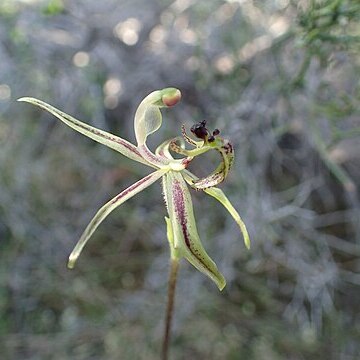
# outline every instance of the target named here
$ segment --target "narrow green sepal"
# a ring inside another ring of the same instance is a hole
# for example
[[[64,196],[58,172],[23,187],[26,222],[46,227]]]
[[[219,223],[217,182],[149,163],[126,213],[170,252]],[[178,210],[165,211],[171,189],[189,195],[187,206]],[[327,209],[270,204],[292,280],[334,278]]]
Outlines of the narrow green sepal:
[[[154,91],[144,98],[137,109],[135,114],[134,127],[136,139],[139,147],[143,146],[146,142],[147,137],[159,129],[162,123],[162,116],[159,108],[172,106],[179,102],[181,98],[181,94],[179,90],[174,88],[166,88],[164,89]]]

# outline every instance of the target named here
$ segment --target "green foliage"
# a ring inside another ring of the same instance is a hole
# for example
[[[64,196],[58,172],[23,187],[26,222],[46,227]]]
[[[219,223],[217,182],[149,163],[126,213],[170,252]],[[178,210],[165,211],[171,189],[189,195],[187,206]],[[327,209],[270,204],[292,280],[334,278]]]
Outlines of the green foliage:
[[[63,0],[49,0],[46,5],[43,7],[42,12],[46,15],[52,16],[60,14],[65,10]]]

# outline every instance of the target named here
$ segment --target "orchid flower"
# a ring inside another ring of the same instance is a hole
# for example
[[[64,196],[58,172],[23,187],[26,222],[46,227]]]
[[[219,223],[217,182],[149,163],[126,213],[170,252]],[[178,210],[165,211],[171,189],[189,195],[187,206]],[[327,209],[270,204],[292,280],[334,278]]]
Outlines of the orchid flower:
[[[71,253],[68,262],[68,267],[73,268],[82,250],[94,232],[104,219],[116,208],[132,197],[145,189],[161,178],[164,196],[168,214],[165,218],[167,229],[167,235],[171,251],[171,259],[185,258],[200,271],[212,279],[221,291],[225,287],[226,281],[214,262],[206,252],[200,240],[195,221],[191,196],[187,185],[196,190],[201,190],[218,200],[228,211],[238,225],[243,235],[246,247],[250,248],[250,241],[245,225],[237,212],[223,192],[215,186],[225,179],[233,163],[234,153],[231,143],[219,136],[219,130],[215,130],[211,133],[207,130],[205,120],[191,127],[191,131],[197,139],[194,140],[187,135],[183,125],[182,136],[169,140],[160,145],[154,153],[148,148],[146,143],[147,137],[159,129],[162,123],[161,108],[171,107],[179,102],[181,98],[180,90],[173,88],[166,88],[151,93],[143,99],[136,111],[134,125],[137,146],[122,138],[91,126],[78,120],[50,105],[40,100],[29,97],[25,97],[18,100],[30,103],[48,111],[71,128],[96,141],[107,146],[133,160],[146,165],[155,170],[120,193],[100,208],[88,225]],[[220,165],[208,176],[200,179],[189,171],[187,167],[194,157],[201,155],[210,150],[217,150],[222,158]],[[185,156],[180,159],[173,159],[171,151]],[[193,148],[189,150],[185,148],[185,142],[190,144]]]

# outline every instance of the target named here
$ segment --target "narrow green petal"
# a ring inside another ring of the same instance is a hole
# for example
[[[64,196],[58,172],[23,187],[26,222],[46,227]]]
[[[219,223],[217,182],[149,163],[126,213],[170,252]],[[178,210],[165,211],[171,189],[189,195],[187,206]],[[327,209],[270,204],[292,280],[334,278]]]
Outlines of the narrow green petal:
[[[137,148],[142,157],[149,163],[155,167],[160,168],[167,168],[170,162],[167,158],[160,156],[155,155],[147,146],[145,143]]]
[[[166,170],[158,170],[153,172],[124,190],[100,208],[94,217],[86,228],[78,242],[69,257],[68,264],[68,268],[73,268],[77,259],[85,245],[102,221],[116,208],[132,197],[146,188],[152,184],[162,176],[166,173]]]
[[[112,134],[91,126],[78,120],[54,107],[40,100],[29,97],[24,97],[17,100],[20,101],[27,102],[37,106],[49,112],[73,129],[94,140],[113,149],[118,152],[131,159],[147,165],[151,165],[145,160],[144,160],[135,146],[126,140]]]
[[[243,236],[245,245],[250,250],[250,238],[245,224],[237,211],[226,196],[221,189],[214,187],[208,188],[202,190],[216,199],[226,208],[238,225]],[[188,171],[186,169],[183,173],[185,180],[191,185],[196,178],[197,177]]]
[[[213,188],[208,188],[203,190],[208,194],[212,196],[220,202],[228,211],[234,219],[238,225],[242,233],[244,240],[245,245],[249,250],[250,248],[250,238],[245,224],[236,210],[221,189],[215,187],[211,187]]]
[[[190,194],[185,182],[180,173],[174,172],[168,172],[163,178],[163,183],[164,193],[172,228],[174,248],[178,251],[179,255],[184,257],[194,266],[200,271],[212,279],[221,291],[225,287],[226,282],[223,276],[219,271],[216,265],[206,252],[200,240],[198,233],[194,216],[192,203]]]

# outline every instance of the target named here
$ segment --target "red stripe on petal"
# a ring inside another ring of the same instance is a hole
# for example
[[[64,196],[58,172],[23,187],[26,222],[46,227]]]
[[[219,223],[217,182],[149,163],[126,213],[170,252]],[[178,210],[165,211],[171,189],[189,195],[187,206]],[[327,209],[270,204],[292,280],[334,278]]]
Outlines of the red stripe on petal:
[[[121,199],[128,194],[133,191],[144,183],[148,181],[152,176],[153,178],[154,173],[153,173],[146,176],[132,185],[127,188],[120,193],[114,198],[113,198],[111,203],[113,204],[117,202]]]
[[[187,222],[185,206],[185,202],[184,195],[179,182],[175,181],[173,185],[173,200],[175,208],[175,212],[180,223],[185,242],[190,251],[191,251],[191,245],[188,231],[187,226]]]
[[[206,268],[213,274],[213,271],[206,263],[202,255],[197,249],[193,249],[191,242],[190,235],[188,230],[188,226],[186,207],[184,194],[179,181],[175,180],[173,186],[173,199],[175,211],[178,220],[180,224],[185,243],[189,250],[196,259]]]

